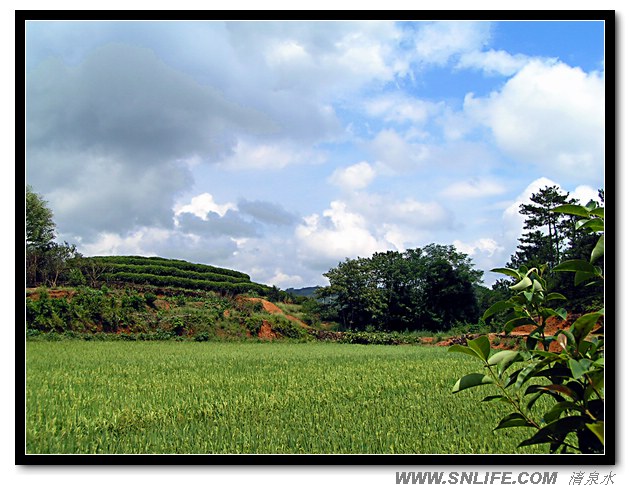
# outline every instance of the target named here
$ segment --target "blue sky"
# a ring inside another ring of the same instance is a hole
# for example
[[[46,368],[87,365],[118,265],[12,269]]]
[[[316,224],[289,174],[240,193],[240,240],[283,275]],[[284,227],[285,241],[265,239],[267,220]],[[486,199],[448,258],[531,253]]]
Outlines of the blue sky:
[[[387,250],[403,250],[432,243],[451,244],[470,255],[478,268],[485,270],[504,265],[514,251],[523,224],[517,208],[541,187],[554,184],[587,203],[604,184],[604,27],[602,22],[376,22],[37,22],[26,24],[26,179],[53,209],[60,239],[76,244],[84,255],[121,254],[157,255],[228,267],[247,272],[256,281],[287,288],[326,284],[322,274],[341,260]]]

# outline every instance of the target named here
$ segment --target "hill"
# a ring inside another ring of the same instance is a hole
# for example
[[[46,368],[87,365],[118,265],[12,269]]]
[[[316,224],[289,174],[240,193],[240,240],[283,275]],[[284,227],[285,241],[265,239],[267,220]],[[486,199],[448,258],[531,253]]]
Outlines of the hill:
[[[318,286],[315,286],[313,287],[306,287],[297,289],[293,288],[289,288],[285,290],[287,294],[288,293],[295,296],[302,296],[311,298],[315,297],[315,291],[320,288],[322,287]]]
[[[268,286],[252,282],[249,275],[233,270],[179,260],[156,257],[128,256],[98,256],[78,259],[78,266],[84,276],[91,286],[96,287],[100,284],[113,285],[138,285],[142,287],[168,288],[178,290],[194,290],[213,291],[223,294],[235,295],[246,293],[253,293],[260,296],[266,296],[272,290]]]

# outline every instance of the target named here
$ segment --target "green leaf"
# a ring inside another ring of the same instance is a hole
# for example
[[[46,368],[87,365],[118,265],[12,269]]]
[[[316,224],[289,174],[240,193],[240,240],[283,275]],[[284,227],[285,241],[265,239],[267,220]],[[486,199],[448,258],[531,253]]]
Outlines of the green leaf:
[[[510,350],[505,350],[495,353],[488,361],[488,365],[497,365],[498,376],[501,376],[506,369],[515,362],[523,361],[524,360],[523,356],[521,352]]]
[[[590,262],[593,263],[603,256],[604,256],[605,240],[605,236],[603,233],[598,240],[595,247],[593,249],[591,254],[591,258]]]
[[[564,204],[552,209],[552,212],[561,213],[563,214],[574,215],[582,217],[589,217],[589,211],[585,208],[581,206],[572,204]]]
[[[593,232],[603,232],[605,227],[604,225],[604,221],[600,219],[591,219],[585,223],[581,226],[581,229],[589,229]]]
[[[477,353],[472,348],[458,344],[456,344],[449,347],[448,352],[461,353],[473,356],[474,357],[483,361]]]
[[[595,273],[589,272],[576,272],[575,275],[574,281],[574,285],[577,286],[584,282],[594,278],[597,276]],[[594,282],[592,283],[596,283],[598,282]]]
[[[495,272],[503,274],[519,279],[521,275],[515,270],[514,270],[510,268],[495,268],[490,271]]]
[[[566,349],[568,351],[572,349],[576,349],[577,347],[574,334],[564,329],[560,329],[562,330],[557,331],[555,335],[556,340],[560,344],[562,348]],[[560,336],[564,336],[564,339]]]
[[[544,419],[543,417],[545,423],[550,423],[557,420],[565,411],[572,410],[580,411],[580,407],[573,402],[569,401],[564,401],[555,404],[548,412],[544,414]]]
[[[603,207],[598,207],[590,211],[590,215],[594,215],[603,219],[605,218],[605,211]]]
[[[512,413],[504,417],[494,429],[495,430],[507,428],[512,427],[533,427],[534,425],[525,418],[522,414],[518,413]]]
[[[524,277],[523,279],[514,285],[510,286],[509,288],[515,291],[520,291],[532,285],[532,280],[528,277]]]
[[[505,402],[509,403],[509,401],[505,396],[499,395],[493,395],[491,396],[487,396],[483,398],[481,402]]]
[[[530,379],[530,378],[534,377],[539,368],[542,364],[538,362],[533,362],[521,370],[519,374],[515,385],[516,389],[520,389],[524,383]]]
[[[482,317],[483,320],[485,320],[489,317],[497,313],[514,307],[514,304],[508,301],[499,301],[486,310]]]
[[[596,324],[603,315],[602,311],[598,312],[590,313],[581,316],[574,322],[570,329],[570,331],[575,338],[576,344],[579,345],[582,341],[592,330]]]
[[[586,373],[590,370],[592,363],[589,359],[582,359],[579,361],[572,359],[569,362],[569,366],[574,379],[578,379],[582,377]]]
[[[485,334],[473,340],[468,340],[468,346],[473,349],[482,360],[486,363],[489,356],[491,347],[488,337]]]
[[[564,440],[568,433],[581,430],[585,423],[585,418],[578,416],[569,416],[555,421],[542,428],[530,438],[521,442],[518,447],[547,443],[560,442]]]
[[[566,271],[571,272],[578,272],[576,271],[594,273],[595,271],[594,266],[588,262],[583,260],[568,260],[559,264],[554,268],[554,272]]]
[[[458,380],[452,389],[452,393],[456,393],[469,388],[494,383],[493,379],[489,376],[483,374],[476,373],[470,374],[463,377]]]
[[[508,321],[504,326],[504,332],[509,333],[515,328],[523,325],[527,325],[534,324],[534,322],[528,317],[520,317]]]
[[[592,423],[586,424],[586,427],[594,433],[603,445],[604,443],[604,421],[596,421],[596,423]]]
[[[547,294],[547,299],[548,301],[553,300],[567,300],[567,298],[563,295],[559,293],[554,292]]]
[[[554,311],[555,316],[556,316],[562,319],[562,320],[566,320],[567,318],[567,310],[563,308],[559,308]]]

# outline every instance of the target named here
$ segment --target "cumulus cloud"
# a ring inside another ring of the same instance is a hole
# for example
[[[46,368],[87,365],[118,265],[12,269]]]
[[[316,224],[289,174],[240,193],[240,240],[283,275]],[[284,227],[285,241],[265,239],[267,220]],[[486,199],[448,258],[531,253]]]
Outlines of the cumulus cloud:
[[[336,200],[331,202],[329,207],[320,214],[312,214],[304,218],[295,231],[299,256],[305,261],[321,262],[325,268],[342,259],[369,256],[378,251],[393,250],[402,250],[421,245],[429,234],[452,228],[452,215],[437,202],[421,202],[412,198],[394,199],[382,195],[357,192],[346,200]]]
[[[463,53],[457,63],[456,67],[460,69],[477,69],[481,70],[488,75],[495,75],[510,76],[514,74],[531,61],[531,57],[520,54],[511,54],[503,50],[497,50],[492,49],[483,51],[472,51]]]
[[[235,205],[231,203],[221,204],[216,203],[213,196],[208,193],[203,193],[192,198],[190,204],[179,204],[174,207],[174,213],[176,217],[183,213],[191,213],[204,220],[208,220],[208,214],[212,212],[221,216],[225,216],[226,212],[231,209],[236,209]]]
[[[427,159],[429,155],[429,150],[427,146],[414,140],[405,139],[399,132],[391,129],[386,129],[381,131],[367,144],[367,148],[378,165],[386,170],[396,172],[402,172],[421,167]]]
[[[261,132],[269,128],[268,119],[256,112],[228,101],[219,93],[166,66],[149,50],[124,45],[108,45],[93,52],[75,67],[56,60],[45,62],[28,74],[26,81],[26,108],[27,178],[34,187],[46,187],[45,194],[59,215],[58,224],[61,230],[73,232],[127,231],[142,225],[169,227],[172,223],[172,208],[176,195],[192,183],[190,167],[178,161],[197,156],[204,161],[212,161],[231,152],[234,142],[234,132]]]
[[[491,24],[484,22],[434,22],[421,27],[417,33],[415,46],[416,52],[422,62],[444,65],[455,56],[480,49],[489,41],[491,33]]]
[[[368,162],[363,161],[356,164],[343,168],[337,168],[329,178],[329,181],[334,184],[345,190],[358,190],[366,188],[373,180],[376,176],[376,172],[374,169]]]
[[[465,98],[464,108],[467,113],[490,128],[500,149],[516,160],[544,168],[551,175],[560,175],[575,180],[587,178],[603,179],[604,156],[604,80],[601,72],[586,73],[581,68],[573,68],[560,62],[545,62],[534,60],[527,64],[498,91],[485,98],[475,98],[471,93]]]
[[[332,201],[329,209],[324,211],[322,216],[315,214],[305,217],[300,225],[296,229],[295,234],[301,249],[301,256],[306,259],[316,260],[326,267],[347,257],[369,256],[375,252],[392,248],[385,240],[380,240],[372,234],[365,218],[359,214],[350,211],[343,201]]]
[[[241,199],[238,204],[238,209],[241,213],[249,215],[259,222],[276,226],[291,226],[298,222],[298,216],[284,209],[281,205],[264,201],[250,201],[243,199]]]
[[[456,182],[451,184],[440,193],[444,196],[457,199],[464,199],[486,197],[503,193],[507,190],[504,185],[496,181],[485,179],[476,178],[469,180]]]
[[[365,109],[368,115],[372,117],[378,117],[388,122],[403,123],[411,122],[415,125],[424,124],[440,107],[434,103],[397,93],[382,96],[368,100],[365,105]]]
[[[322,163],[325,159],[324,154],[308,148],[298,147],[286,142],[275,139],[257,139],[241,138],[236,143],[231,154],[220,161],[219,166],[229,170],[279,170],[293,164],[313,164]]]

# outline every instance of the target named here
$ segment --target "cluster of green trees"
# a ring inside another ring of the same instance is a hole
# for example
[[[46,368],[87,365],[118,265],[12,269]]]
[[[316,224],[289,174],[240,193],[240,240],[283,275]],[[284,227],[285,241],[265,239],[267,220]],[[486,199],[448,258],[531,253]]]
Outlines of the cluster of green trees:
[[[26,286],[35,286],[42,285],[55,286],[68,276],[68,265],[71,260],[81,257],[75,246],[67,243],[59,244],[54,241],[56,226],[53,220],[53,213],[44,200],[32,190],[31,186],[26,186],[25,209],[25,268]]]
[[[370,258],[347,259],[324,274],[329,280],[331,285],[316,291],[326,317],[332,317],[345,329],[369,329],[389,331],[420,330],[442,331],[458,324],[476,323],[480,314],[476,296],[476,287],[480,285],[483,272],[474,269],[470,257],[459,252],[452,246],[431,244],[422,248],[410,249],[404,252],[391,251],[376,253]]]
[[[526,217],[522,236],[518,239],[519,243],[515,253],[505,267],[517,270],[523,265],[532,266],[546,265],[552,271],[561,261],[570,260],[588,259],[599,237],[596,233],[583,230],[579,223],[580,215],[554,211],[555,206],[574,205],[579,202],[556,186],[546,186],[530,196],[530,203],[521,204],[519,212]],[[566,310],[577,313],[582,313],[603,306],[603,294],[590,286],[575,286],[573,276],[565,272],[551,272],[548,279],[549,290],[561,293],[567,297]],[[500,279],[493,285],[491,294],[486,294],[483,307],[487,307],[496,302],[510,298],[509,279]],[[604,190],[599,190],[599,202],[591,201],[597,206],[604,204]],[[603,260],[599,260],[594,263],[603,271]]]
[[[423,248],[411,249],[403,253],[392,251],[374,254],[371,258],[347,259],[324,274],[330,281],[329,287],[317,289],[316,296],[320,302],[318,310],[322,318],[337,321],[343,329],[369,329],[386,331],[419,330],[442,331],[457,325],[476,325],[482,309],[510,297],[509,280],[500,278],[491,289],[481,285],[482,271],[475,270],[469,257],[456,251],[453,246],[431,244]],[[532,195],[529,203],[521,204],[519,212],[525,216],[522,235],[515,253],[507,264],[508,268],[517,269],[523,265],[544,265],[553,270],[561,261],[587,258],[598,236],[579,227],[579,215],[552,211],[556,206],[576,204],[576,200],[560,190],[557,186],[543,188]],[[589,286],[575,286],[571,275],[564,272],[551,272],[548,280],[549,290],[561,293],[567,297],[567,311],[582,313],[603,304],[603,295]],[[504,314],[498,314],[485,323],[495,330],[502,328]],[[599,196],[603,205],[604,193],[600,189]],[[603,261],[595,262],[603,272]]]

